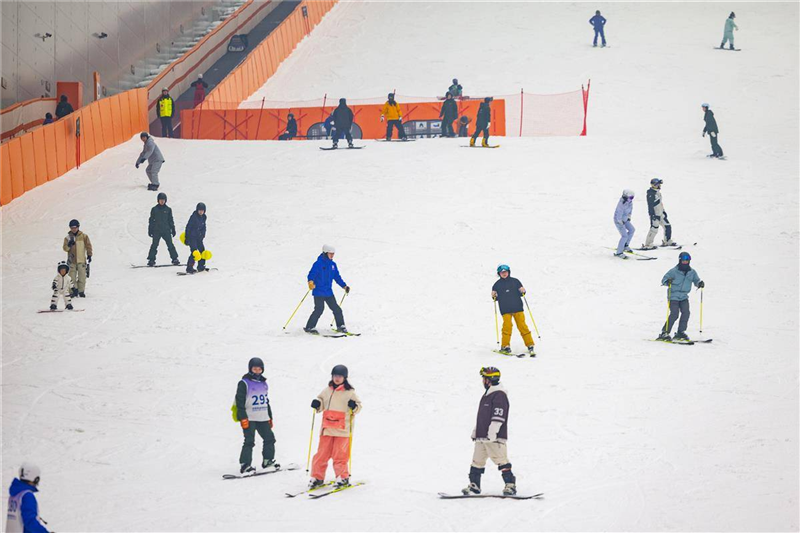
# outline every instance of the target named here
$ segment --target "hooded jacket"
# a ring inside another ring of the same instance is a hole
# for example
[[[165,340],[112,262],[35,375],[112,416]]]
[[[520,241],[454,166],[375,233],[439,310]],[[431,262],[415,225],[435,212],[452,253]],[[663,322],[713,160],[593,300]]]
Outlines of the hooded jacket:
[[[680,265],[676,265],[663,276],[661,284],[664,286],[669,286],[669,301],[682,301],[687,300],[692,289],[692,285],[698,286],[701,279],[695,270],[690,267],[688,271],[684,272],[679,269]]]
[[[633,200],[627,200],[621,197],[615,210],[614,217],[614,221],[616,225],[621,225],[630,220],[632,214],[633,204]]]
[[[450,99],[446,99],[443,103],[440,112],[439,117],[447,122],[451,122],[457,118],[458,114],[458,106],[455,100],[452,98]]]
[[[62,248],[68,255],[68,263],[71,265],[87,263],[87,258],[93,255],[92,245],[88,235],[79,230],[76,234],[68,233],[64,240]],[[71,240],[74,243],[70,246]]]
[[[197,211],[194,211],[190,217],[185,229],[185,244],[191,248],[192,252],[199,247],[206,235],[206,223],[207,215],[204,213],[203,215],[199,215]]]
[[[164,205],[156,204],[151,210],[149,221],[148,232],[149,236],[162,235],[175,235],[175,228],[173,216],[171,208],[165,203]]]
[[[149,136],[144,144],[143,149],[138,158],[138,162],[141,164],[146,160],[150,163],[161,162],[165,161],[161,152],[154,140],[152,136]]]
[[[38,516],[38,503],[35,496],[38,489],[34,486],[15,478],[12,483],[9,489],[9,509],[6,528],[6,531],[11,532],[17,531],[25,533],[48,533],[47,529],[40,523]]]
[[[390,121],[395,120],[402,120],[402,112],[399,105],[396,101],[392,100],[385,103],[382,109],[381,116]]]
[[[332,286],[332,282],[336,281],[339,286],[343,288],[347,285],[339,274],[338,268],[335,262],[327,257],[327,254],[322,253],[317,259],[310,270],[307,277],[308,281],[313,281],[315,285],[312,296],[327,297],[333,296]]]
[[[351,128],[353,123],[354,117],[353,111],[345,104],[340,104],[333,112],[331,116],[333,120],[333,124],[336,129],[340,131],[349,131]]]
[[[705,127],[703,131],[706,133],[714,133],[719,134],[718,126],[714,117],[714,113],[709,109],[707,109],[704,115]]]
[[[362,408],[361,402],[352,387],[348,388],[349,383],[346,381],[341,385],[337,386],[330,384],[324,389],[320,393],[317,397],[321,404],[317,411],[323,413],[323,418],[321,426],[321,435],[339,437],[349,437],[350,433],[350,409],[348,406],[349,399],[355,401],[357,405],[352,414],[357,414]]]
[[[478,131],[488,126],[491,121],[491,111],[490,104],[486,102],[482,102],[479,107],[478,114],[477,112],[476,127]]]

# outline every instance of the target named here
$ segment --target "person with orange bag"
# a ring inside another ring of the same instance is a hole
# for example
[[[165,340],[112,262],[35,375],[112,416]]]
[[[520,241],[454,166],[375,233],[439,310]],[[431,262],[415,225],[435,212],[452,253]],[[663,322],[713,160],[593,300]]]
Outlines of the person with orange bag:
[[[337,487],[349,486],[349,475],[348,462],[350,454],[350,438],[352,429],[351,424],[353,416],[361,411],[361,402],[348,380],[348,368],[343,365],[336,365],[331,371],[331,380],[328,385],[311,403],[311,407],[318,412],[322,412],[322,427],[318,446],[318,450],[313,459],[309,489],[313,489],[323,485],[328,463],[332,458]]]

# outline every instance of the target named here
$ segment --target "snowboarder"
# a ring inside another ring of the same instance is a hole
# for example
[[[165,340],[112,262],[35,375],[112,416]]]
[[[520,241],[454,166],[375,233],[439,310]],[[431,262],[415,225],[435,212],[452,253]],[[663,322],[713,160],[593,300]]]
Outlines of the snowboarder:
[[[489,129],[491,122],[491,113],[490,104],[493,100],[493,97],[486,97],[480,105],[477,115],[476,122],[476,129],[470,140],[470,147],[474,146],[478,136],[482,131],[483,133],[482,147],[488,147]]]
[[[463,93],[463,87],[459,84],[458,79],[454,78],[452,81],[452,85],[448,88],[448,92],[455,98],[461,98]]]
[[[91,263],[93,251],[91,242],[88,235],[80,231],[80,224],[78,220],[72,219],[69,224],[70,229],[63,242],[62,249],[68,253],[67,260],[69,267],[69,273],[72,283],[72,297],[85,297],[85,289],[88,269],[87,265]]]
[[[174,137],[172,125],[172,119],[174,115],[174,101],[170,95],[167,87],[163,87],[162,92],[156,103],[157,114],[160,120],[162,127],[162,137]]]
[[[318,412],[322,412],[322,422],[317,454],[313,456],[311,479],[309,485],[311,489],[323,485],[328,463],[332,458],[337,487],[349,486],[349,478],[348,461],[350,454],[350,442],[353,416],[361,411],[361,402],[348,380],[348,368],[343,365],[336,365],[331,371],[331,380],[328,385],[311,403],[311,407]]]
[[[672,229],[662,202],[661,189],[663,182],[660,178],[653,178],[650,182],[651,186],[646,195],[651,226],[646,238],[645,244],[643,244],[642,249],[647,250],[658,248],[653,243],[660,227],[664,227],[664,238],[662,242],[662,246],[671,246],[676,244],[672,240]]]
[[[201,257],[198,261],[197,271],[194,269],[195,257],[194,253],[197,252],[202,255],[205,250],[203,241],[206,235],[206,206],[203,202],[199,202],[187,223],[185,230],[184,240],[186,245],[190,248],[190,255],[187,261],[186,272],[189,274],[205,270],[205,264],[206,260]]]
[[[387,102],[383,106],[381,114],[381,123],[385,120],[387,121],[386,141],[390,141],[392,137],[393,128],[397,127],[399,139],[406,140],[406,134],[402,122],[402,112],[398,103],[396,102],[394,93],[389,93]]]
[[[264,364],[261,358],[253,357],[248,364],[248,371],[238,383],[235,397],[236,417],[242,427],[244,438],[239,460],[241,474],[256,471],[251,465],[256,431],[261,437],[263,442],[262,451],[262,469],[281,467],[275,460],[275,444],[276,440],[273,431],[273,420],[271,406],[268,396],[268,388],[267,379],[263,376]]]
[[[278,137],[278,140],[290,140],[297,136],[298,126],[293,113],[289,113],[287,119],[287,123],[286,128],[283,134]]]
[[[729,42],[729,49],[734,51],[734,37],[733,32],[734,30],[738,31],[738,27],[734,21],[735,17],[735,13],[731,12],[725,23],[723,39],[720,46],[721,50],[725,46],[726,42]]]
[[[146,173],[150,181],[148,188],[149,191],[157,191],[159,187],[159,175],[160,169],[165,161],[161,152],[154,140],[148,133],[142,131],[140,138],[144,144],[143,149],[138,158],[135,167],[138,169],[141,164],[147,161]]]
[[[712,152],[708,157],[722,158],[724,154],[722,149],[718,143],[718,137],[719,133],[718,126],[708,103],[703,103],[702,108],[704,112],[704,118],[705,126],[703,132],[704,138],[707,132],[709,135]]]
[[[606,23],[606,19],[602,16],[600,11],[598,9],[594,15],[590,20],[589,18],[589,23],[593,26],[594,30],[594,34],[593,47],[597,47],[598,36],[600,36],[602,41],[602,47],[606,47],[606,40],[604,34],[604,27]]]
[[[180,265],[177,252],[174,246],[172,239],[176,234],[173,216],[171,208],[166,205],[167,199],[167,195],[162,192],[157,195],[157,204],[151,210],[148,229],[148,235],[153,239],[149,251],[147,261],[147,265],[151,267],[155,265],[155,260],[159,243],[162,238],[166,243],[173,265]]]
[[[208,87],[208,83],[203,80],[203,75],[199,74],[197,80],[191,83],[191,87],[195,89],[193,97],[193,107],[196,107],[204,101],[205,97],[205,91]]]
[[[73,309],[71,302],[72,284],[72,280],[67,276],[70,269],[68,263],[61,261],[57,267],[57,274],[54,279],[51,286],[53,293],[51,299],[50,310],[56,310],[58,302],[60,297],[63,297],[68,311]]]
[[[663,276],[661,284],[668,287],[669,315],[668,320],[664,325],[658,339],[665,341],[691,342],[685,332],[687,328],[690,314],[688,297],[693,285],[702,289],[705,285],[696,271],[690,267],[691,258],[690,254],[684,251],[679,254],[679,262]],[[673,325],[678,319],[680,313],[680,319],[674,339],[670,339],[670,333]]]
[[[347,139],[349,149],[353,147],[353,139],[351,133],[354,115],[352,110],[347,106],[345,98],[340,98],[338,106],[331,115],[334,128],[333,139],[333,148],[337,148],[339,139],[343,136]]]
[[[347,333],[341,308],[338,304],[332,290],[333,280],[349,294],[350,288],[341,277],[336,264],[333,260],[335,250],[334,246],[324,245],[320,254],[307,275],[308,286],[313,295],[315,307],[304,329],[308,333],[317,334],[316,325],[324,310],[326,303],[335,316],[336,332]]]
[[[455,121],[458,115],[458,106],[453,97],[452,93],[448,92],[443,103],[440,111],[439,118],[442,119],[442,137],[454,137],[455,133],[453,129],[453,121]]]
[[[47,529],[43,526],[38,515],[38,504],[35,494],[38,490],[38,486],[41,476],[41,471],[37,466],[31,463],[23,463],[19,471],[19,476],[13,480],[9,490],[9,496],[6,529],[7,533],[48,533]]]
[[[510,343],[513,326],[512,319],[515,323],[531,356],[535,355],[532,333],[526,324],[522,296],[526,294],[526,290],[518,279],[510,277],[510,266],[502,264],[497,267],[497,274],[499,278],[492,287],[492,299],[497,301],[503,318],[502,337],[500,352],[511,355]]]
[[[492,367],[483,367],[480,371],[485,391],[480,401],[475,428],[472,433],[472,439],[475,443],[473,457],[469,475],[469,485],[461,491],[464,495],[481,493],[481,477],[484,472],[487,459],[491,459],[501,472],[502,477],[505,484],[503,494],[509,496],[517,494],[516,479],[512,472],[512,465],[508,460],[507,443],[509,402],[506,391],[500,383],[501,374],[498,368]]]
[[[617,229],[621,236],[616,251],[614,255],[619,258],[626,259],[625,252],[631,252],[630,243],[635,232],[635,228],[630,222],[633,208],[634,192],[629,189],[625,189],[622,194],[614,213],[614,222]]]

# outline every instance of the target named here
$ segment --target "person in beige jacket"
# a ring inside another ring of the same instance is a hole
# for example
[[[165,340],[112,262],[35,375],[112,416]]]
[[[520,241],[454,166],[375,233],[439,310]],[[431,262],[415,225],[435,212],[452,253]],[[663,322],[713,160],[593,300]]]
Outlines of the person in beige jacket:
[[[91,263],[93,250],[91,242],[88,235],[80,231],[80,224],[78,220],[74,219],[69,222],[70,230],[63,243],[63,250],[68,253],[69,274],[73,284],[72,297],[85,297],[85,289],[87,274],[87,264]]]
[[[322,412],[322,428],[317,452],[313,458],[310,489],[323,485],[328,463],[332,458],[334,471],[337,478],[335,483],[339,486],[349,486],[349,477],[348,462],[350,451],[351,424],[354,416],[361,410],[361,402],[347,379],[349,370],[343,365],[336,365],[332,370],[332,378],[328,385],[311,403],[311,407],[318,412]]]

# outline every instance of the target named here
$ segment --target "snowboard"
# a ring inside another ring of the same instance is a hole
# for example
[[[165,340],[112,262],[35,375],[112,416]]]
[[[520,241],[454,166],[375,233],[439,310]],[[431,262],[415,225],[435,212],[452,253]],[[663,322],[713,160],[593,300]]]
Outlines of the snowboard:
[[[439,492],[438,495],[441,499],[461,499],[484,498],[490,498],[513,499],[521,500],[534,499],[543,499],[544,493],[540,493],[531,495],[522,495],[518,494],[514,495],[492,494],[470,494],[466,495],[462,494],[455,494],[453,495]]]
[[[741,51],[741,49],[734,49],[719,47],[715,47],[713,48],[719,50],[736,51]]]
[[[64,311],[73,312],[82,312],[86,310],[84,309],[75,309],[71,310],[61,309],[52,310],[48,309],[46,310],[40,310],[36,312],[41,313],[47,313],[66,312]]]
[[[174,267],[184,267],[187,265],[185,264],[181,264],[177,265],[169,264],[155,265],[151,267],[152,266],[146,265],[137,265],[131,264],[131,268],[153,268]]]
[[[463,146],[461,147],[474,148],[498,148],[502,145],[494,145],[484,146],[480,146],[476,144],[475,146],[468,146],[470,145]]]
[[[383,139],[378,139],[375,141],[380,142],[412,142],[416,141],[416,139],[406,138],[404,139],[389,139],[391,140]]]
[[[197,272],[191,274],[187,272],[177,272],[176,274],[180,276],[184,276],[191,275],[200,274],[206,272],[215,271],[219,269],[217,268],[206,268],[202,271],[195,271]]]
[[[281,472],[284,471],[300,470],[300,465],[292,463],[278,468],[272,468],[264,469],[244,474],[223,474],[222,479],[242,479]]]

